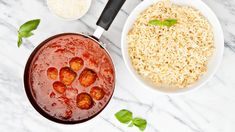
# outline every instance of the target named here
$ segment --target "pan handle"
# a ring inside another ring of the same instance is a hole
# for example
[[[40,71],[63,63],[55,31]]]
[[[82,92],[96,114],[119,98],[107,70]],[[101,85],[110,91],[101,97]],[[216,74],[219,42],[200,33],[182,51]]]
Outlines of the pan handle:
[[[109,0],[104,9],[101,15],[96,24],[101,27],[105,29],[107,31],[109,28],[114,19],[124,3],[125,3],[126,0]]]
[[[109,0],[104,9],[96,24],[97,24],[98,27],[94,34],[95,37],[99,39],[105,29],[107,31],[112,23],[114,19],[124,3],[125,3],[126,0]]]

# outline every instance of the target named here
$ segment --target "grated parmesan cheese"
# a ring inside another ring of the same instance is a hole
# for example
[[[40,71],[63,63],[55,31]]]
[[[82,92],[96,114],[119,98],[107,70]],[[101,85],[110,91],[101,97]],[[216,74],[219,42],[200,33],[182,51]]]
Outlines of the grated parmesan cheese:
[[[47,0],[47,4],[50,10],[56,15],[64,19],[69,20],[73,20],[81,18],[88,10],[90,6],[91,2],[91,0]]]

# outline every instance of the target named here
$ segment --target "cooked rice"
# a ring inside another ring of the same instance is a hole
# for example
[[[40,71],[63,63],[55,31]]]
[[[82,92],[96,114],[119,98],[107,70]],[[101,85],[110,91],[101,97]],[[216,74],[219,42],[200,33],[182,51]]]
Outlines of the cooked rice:
[[[205,17],[201,15],[199,11],[191,7],[187,6],[182,6],[174,4],[168,1],[162,1],[157,3],[156,3],[148,8],[138,16],[137,20],[134,23],[133,28],[129,31],[128,36],[128,50],[131,61],[134,68],[143,78],[148,80],[158,87],[177,88],[184,88],[189,86],[196,82],[207,70],[207,64],[208,60],[213,53],[214,49],[214,42],[212,28],[210,24]],[[171,18],[177,19],[177,24],[170,27],[162,27],[149,25],[148,22],[155,19],[163,20]]]

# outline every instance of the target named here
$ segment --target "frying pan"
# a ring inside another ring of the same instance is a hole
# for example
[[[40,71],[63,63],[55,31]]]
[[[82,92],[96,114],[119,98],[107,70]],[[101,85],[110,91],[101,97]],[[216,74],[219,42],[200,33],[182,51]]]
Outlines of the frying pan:
[[[102,48],[105,52],[109,55],[108,51],[102,45],[99,41],[99,39],[104,31],[105,30],[107,31],[122,6],[125,2],[125,0],[109,0],[104,9],[101,15],[96,24],[97,24],[97,28],[94,33],[93,35],[86,35],[79,33],[65,33],[56,35],[49,38],[44,41],[36,47],[29,57],[28,61],[27,61],[24,73],[24,85],[26,94],[29,100],[32,105],[41,115],[50,120],[58,123],[67,124],[72,124],[81,123],[91,119],[100,113],[106,106],[109,102],[112,96],[109,98],[107,102],[102,109],[101,109],[93,115],[84,119],[79,120],[75,120],[69,121],[71,120],[65,121],[67,120],[61,120],[57,118],[50,115],[43,110],[37,103],[33,96],[33,91],[32,93],[31,86],[29,80],[30,73],[29,71],[31,63],[34,58],[36,53],[49,41],[55,38],[68,35],[78,35],[91,40],[92,41],[96,43],[93,43],[99,45],[98,47]],[[115,83],[115,73],[114,74],[114,85]],[[108,56],[110,59],[111,61],[111,58],[112,57]],[[114,90],[115,84],[114,87],[111,89]],[[115,71],[115,69],[113,69],[114,73]],[[112,62],[112,66],[114,67],[113,64]]]

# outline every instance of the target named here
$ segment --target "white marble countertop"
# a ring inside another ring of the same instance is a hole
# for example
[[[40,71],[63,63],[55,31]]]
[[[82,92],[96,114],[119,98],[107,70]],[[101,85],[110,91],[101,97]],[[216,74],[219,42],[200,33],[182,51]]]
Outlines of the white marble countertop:
[[[50,36],[63,32],[83,32],[92,34],[96,27],[95,23],[108,0],[93,0],[92,5],[88,13],[80,20],[69,22],[62,21],[52,15],[48,10],[45,0],[0,0],[0,95],[0,132],[7,132],[76,132],[80,131],[89,132],[120,132],[139,131],[135,127],[129,128],[125,125],[120,124],[114,117],[114,113],[123,108],[131,110],[135,116],[139,116],[147,119],[148,123],[146,132],[235,132],[235,36],[235,0],[204,0],[212,9],[218,17],[222,25],[225,37],[225,51],[223,60],[219,70],[210,82],[197,91],[185,95],[177,96],[167,96],[143,90],[139,84],[134,80],[125,67],[122,57],[120,46],[121,31],[128,15],[141,0],[127,0],[108,32],[105,32],[101,40],[107,44],[113,58],[117,71],[117,83],[114,95],[111,101],[105,110],[93,120],[86,123],[73,125],[63,125],[51,122],[40,115],[36,112],[27,99],[22,82],[22,78],[24,67],[28,57],[35,47],[42,41]],[[41,23],[34,36],[26,41],[22,47],[18,48],[16,44],[17,38],[17,28],[24,22],[34,18],[41,18]]]

